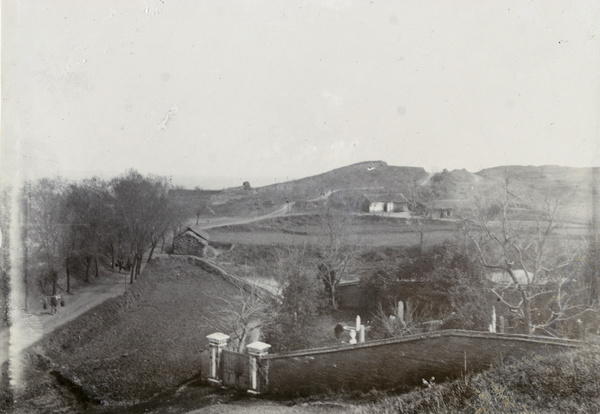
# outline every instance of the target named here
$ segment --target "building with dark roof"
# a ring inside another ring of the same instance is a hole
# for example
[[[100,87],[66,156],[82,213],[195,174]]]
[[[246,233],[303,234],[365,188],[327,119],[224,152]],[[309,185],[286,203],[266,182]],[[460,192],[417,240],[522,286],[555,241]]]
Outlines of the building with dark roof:
[[[202,257],[206,256],[206,252],[210,237],[206,232],[197,226],[189,226],[181,233],[174,238],[173,243],[173,254],[186,255],[192,255]]]

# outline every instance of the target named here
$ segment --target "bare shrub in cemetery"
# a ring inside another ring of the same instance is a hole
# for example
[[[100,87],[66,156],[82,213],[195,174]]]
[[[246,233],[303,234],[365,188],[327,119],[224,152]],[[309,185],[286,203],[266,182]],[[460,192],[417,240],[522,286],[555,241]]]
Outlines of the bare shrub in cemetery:
[[[481,330],[486,329],[491,309],[490,300],[485,294],[485,289],[481,276],[480,268],[467,257],[456,244],[448,242],[414,258],[405,258],[403,263],[396,269],[380,269],[360,282],[362,295],[361,308],[373,315],[376,330],[383,336],[400,336],[417,332],[421,329],[430,329],[436,325],[444,328]],[[407,306],[403,318],[397,318],[398,300],[403,300]]]

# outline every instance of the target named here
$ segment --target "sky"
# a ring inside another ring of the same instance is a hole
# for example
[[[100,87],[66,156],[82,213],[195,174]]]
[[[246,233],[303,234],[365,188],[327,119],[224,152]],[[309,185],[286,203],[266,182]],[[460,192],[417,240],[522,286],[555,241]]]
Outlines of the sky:
[[[93,0],[2,0],[2,129],[0,165],[5,182],[58,174],[74,180],[95,175],[111,178],[133,168],[145,174],[167,175],[186,187],[219,188],[240,185],[245,180],[257,186],[313,175],[361,161],[380,160],[396,166],[420,166],[431,172],[464,168],[473,172],[500,165],[529,165],[600,166],[600,3],[593,1],[367,1],[216,1],[164,0],[102,1]]]

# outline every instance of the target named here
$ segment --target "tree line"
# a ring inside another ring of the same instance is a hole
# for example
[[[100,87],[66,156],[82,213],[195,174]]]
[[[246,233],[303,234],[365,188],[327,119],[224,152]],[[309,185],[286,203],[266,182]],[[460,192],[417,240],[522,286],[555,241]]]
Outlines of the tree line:
[[[174,187],[168,178],[157,176],[145,176],[134,170],[130,170],[121,176],[108,180],[96,178],[86,179],[79,182],[69,182],[60,178],[44,178],[34,182],[26,183],[22,191],[23,248],[25,264],[23,274],[25,290],[35,287],[44,294],[58,294],[59,282],[64,279],[64,292],[71,293],[73,278],[90,283],[90,276],[98,277],[103,269],[112,271],[125,268],[129,271],[129,284],[139,277],[144,252],[149,251],[147,261],[150,261],[160,242],[160,251],[164,250],[167,239],[181,230],[185,220],[182,210],[171,201],[168,193]]]

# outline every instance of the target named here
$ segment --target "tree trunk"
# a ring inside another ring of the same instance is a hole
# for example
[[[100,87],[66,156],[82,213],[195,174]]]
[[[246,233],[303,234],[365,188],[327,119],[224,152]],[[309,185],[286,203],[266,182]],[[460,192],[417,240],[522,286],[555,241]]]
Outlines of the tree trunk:
[[[134,277],[136,264],[137,256],[134,255],[133,262],[130,271],[130,284],[133,284]]]
[[[111,270],[114,270],[115,264],[115,257],[114,246],[112,242],[110,244],[111,262]]]
[[[162,254],[164,252],[165,238],[164,234],[161,236],[162,240],[161,249],[160,253]]]
[[[142,259],[142,254],[138,253],[136,256],[135,276],[136,280],[139,275],[140,275]]]
[[[331,284],[331,303],[333,311],[338,309],[338,304],[336,298],[336,289],[335,284]]]
[[[246,338],[247,338],[247,334],[245,330],[244,331],[240,339],[240,341],[238,345],[238,353],[242,353],[244,351]]]
[[[152,242],[151,248],[147,261],[147,263],[150,263],[151,259],[152,259],[153,253],[158,243],[158,239],[157,239]]]
[[[69,263],[70,261],[68,257],[67,259],[65,259],[66,280],[66,290],[67,294],[70,294],[71,293],[70,288],[70,268]]]
[[[98,256],[94,257],[95,269],[95,277],[97,278],[99,275],[98,262],[98,258],[96,257]]]
[[[52,271],[52,295],[56,295],[57,291],[57,288],[58,274],[56,271]]]
[[[86,257],[86,268],[85,281],[89,283],[89,272],[91,264],[91,257]]]
[[[527,335],[532,335],[533,333],[532,326],[531,309],[531,305],[530,300],[523,291],[522,298],[523,296],[523,306],[524,318],[525,330]]]

